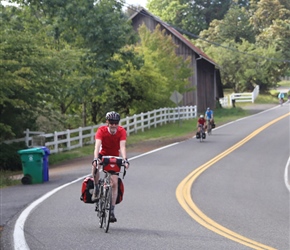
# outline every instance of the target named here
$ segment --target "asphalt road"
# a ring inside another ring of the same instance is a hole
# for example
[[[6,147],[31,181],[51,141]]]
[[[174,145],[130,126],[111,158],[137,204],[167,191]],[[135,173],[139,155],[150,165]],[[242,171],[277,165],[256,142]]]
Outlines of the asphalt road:
[[[24,237],[30,249],[81,249],[94,247],[96,249],[198,249],[253,249],[244,242],[239,242],[217,233],[217,229],[222,226],[236,233],[236,238],[243,237],[264,245],[259,249],[289,249],[289,191],[284,182],[285,166],[289,158],[289,116],[256,133],[257,129],[289,112],[289,103],[285,105],[238,121],[218,128],[202,144],[194,138],[139,157],[131,153],[131,166],[125,179],[125,194],[124,201],[116,207],[117,223],[111,225],[108,235],[99,229],[97,219],[92,205],[84,204],[79,200],[81,181],[72,183],[46,199],[33,209],[25,222]],[[1,249],[13,249],[13,239],[14,225],[22,210],[29,204],[49,191],[88,173],[87,161],[71,166],[63,167],[61,171],[51,171],[50,182],[38,185],[19,186],[1,190],[1,226],[3,217],[5,226],[1,241]],[[202,211],[201,220],[206,216],[216,223],[211,229],[194,219],[190,211],[184,207],[177,192],[180,183],[195,170],[206,164],[210,166],[195,179],[189,187],[192,202]],[[211,165],[209,161],[221,154],[220,158]],[[247,136],[251,136],[247,142],[241,143]],[[19,245],[19,249],[26,250],[25,245]],[[233,151],[227,150],[237,144]]]

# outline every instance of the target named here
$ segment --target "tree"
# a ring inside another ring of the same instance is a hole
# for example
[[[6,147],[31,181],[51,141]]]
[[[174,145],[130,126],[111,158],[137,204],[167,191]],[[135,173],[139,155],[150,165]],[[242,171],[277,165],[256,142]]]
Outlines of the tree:
[[[173,42],[171,37],[166,35],[158,26],[152,34],[144,24],[139,29],[140,42],[133,46],[126,46],[117,54],[113,58],[124,66],[112,73],[110,83],[106,85],[106,89],[102,98],[102,107],[116,107],[122,113],[126,115],[130,115],[161,107],[174,105],[169,99],[171,94],[175,89],[183,93],[186,91],[185,86],[188,85],[188,77],[192,74],[189,65],[189,61],[175,55],[176,46]]]
[[[248,11],[243,7],[233,4],[225,16],[223,20],[214,20],[211,24],[209,29],[200,33],[203,40],[198,42],[198,46],[201,46],[205,52],[221,65],[222,79],[223,83],[232,87],[234,91],[251,90],[258,83],[262,91],[274,86],[281,76],[283,76],[289,65],[286,58],[289,58],[289,11],[275,1],[273,6],[273,1],[264,0],[258,1],[252,0],[250,6],[247,6]],[[277,14],[271,13],[271,16],[263,15],[268,13],[273,8]]]
[[[223,20],[213,20],[208,29],[201,32],[200,35],[201,38],[214,43],[222,43],[227,40],[233,40],[237,43],[240,43],[243,39],[253,43],[255,42],[255,37],[252,26],[249,21],[249,15],[245,8],[237,5],[233,4],[225,16]],[[206,47],[208,46],[208,43],[201,40],[197,43],[199,46]]]
[[[154,99],[158,100],[159,104],[159,107],[166,106],[171,104],[169,100],[171,94],[175,89],[181,93],[187,91],[186,87],[188,84],[188,79],[192,73],[190,69],[190,63],[189,59],[185,59],[175,54],[175,50],[177,45],[172,40],[171,36],[165,34],[165,30],[162,31],[159,24],[152,33],[143,24],[138,30],[141,40],[139,49],[137,48],[139,53],[141,53],[144,57],[144,68],[153,72],[156,72],[163,81],[159,84],[155,84],[156,86],[152,89],[150,91]]]
[[[2,79],[0,86],[0,94],[1,98],[0,103],[0,120],[1,140],[8,139],[17,136],[23,136],[23,130],[28,127],[32,129],[36,128],[35,122],[37,117],[36,113],[42,111],[44,96],[42,93],[47,89],[44,83],[38,80],[42,78],[42,74],[47,67],[46,52],[44,48],[40,46],[40,37],[35,37],[30,31],[25,29],[24,24],[25,19],[29,19],[26,12],[14,7],[2,7],[2,28],[0,31],[0,56],[1,60],[0,69]]]
[[[278,79],[276,74],[279,64],[280,53],[277,53],[273,46],[265,49],[252,44],[243,39],[241,43],[236,43],[233,41],[228,41],[221,44],[224,47],[212,46],[207,49],[207,54],[215,59],[220,68],[224,85],[232,88],[234,92],[252,91],[256,85],[259,85],[261,91],[265,91],[269,88],[275,86]],[[267,58],[273,58],[273,60],[267,60]]]
[[[99,102],[100,98],[103,94],[112,72],[118,69],[119,66],[112,58],[125,44],[134,42],[134,38],[130,35],[133,31],[132,27],[122,12],[123,1],[109,0],[102,0],[98,1],[90,0],[80,0],[64,1],[60,0],[52,1],[18,0],[19,3],[27,5],[33,13],[50,27],[51,33],[48,34],[54,38],[55,44],[54,48],[60,51],[68,45],[74,49],[80,48],[87,52],[82,57],[82,61],[83,68],[91,68],[88,72],[92,73],[90,81],[88,75],[84,86],[88,86],[90,92],[85,92],[86,88],[79,86],[82,90],[83,97],[81,103],[89,110],[81,112],[84,114],[91,113],[91,122],[98,123],[97,115],[100,110],[102,113],[102,108]],[[71,74],[66,74],[69,70],[62,69],[61,74],[55,75],[58,79],[55,83],[70,79],[72,81],[71,73],[76,74],[78,71],[70,71]],[[61,107],[62,111],[67,110],[67,106],[62,104]],[[65,84],[62,89],[67,93],[69,93],[65,88]],[[72,88],[68,91],[73,94]],[[65,101],[62,96],[59,100]],[[61,85],[59,83],[57,87],[59,89]],[[86,104],[92,104],[90,107]]]
[[[149,0],[147,5],[150,12],[159,17],[164,21],[169,23],[177,28],[182,32],[182,30],[193,34],[197,35],[203,30],[208,28],[210,24],[214,19],[221,20],[224,16],[230,6],[231,0],[226,0],[222,1],[216,0],[206,0],[208,1],[200,0],[193,1],[183,0],[173,0],[175,1],[167,0]]]

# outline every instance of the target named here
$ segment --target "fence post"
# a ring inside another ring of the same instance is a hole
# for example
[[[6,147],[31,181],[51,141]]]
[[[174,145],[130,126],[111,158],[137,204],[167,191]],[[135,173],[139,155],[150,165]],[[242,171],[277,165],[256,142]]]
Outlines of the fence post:
[[[144,114],[145,113],[141,112],[141,131],[144,132]]]
[[[145,113],[147,114],[148,128],[149,130],[151,126],[151,117],[150,112]]]
[[[136,135],[137,132],[137,121],[136,114],[133,115],[134,121],[134,131]]]
[[[95,127],[91,126],[91,130],[90,135],[91,140],[90,141],[92,145],[94,142],[94,128]]]
[[[126,116],[126,124],[127,132],[127,136],[131,135],[130,134],[130,129],[129,118],[130,117]]]
[[[83,142],[82,131],[82,127],[79,127],[79,137],[80,137],[79,141],[80,147],[83,147]]]
[[[70,150],[71,145],[70,138],[71,140],[70,135],[70,131],[71,130],[67,129],[67,134],[66,138],[67,142],[67,148]]]
[[[25,135],[25,143],[28,148],[29,146],[29,129],[26,129],[25,133],[24,131]]]
[[[54,144],[53,144],[55,152],[57,153],[58,151],[58,140],[57,131],[55,131],[54,134]]]

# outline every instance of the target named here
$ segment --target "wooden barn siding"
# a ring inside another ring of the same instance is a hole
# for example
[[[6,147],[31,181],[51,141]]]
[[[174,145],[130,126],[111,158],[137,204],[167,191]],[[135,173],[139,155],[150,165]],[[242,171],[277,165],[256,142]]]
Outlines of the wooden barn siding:
[[[194,88],[194,90],[192,90],[183,94],[183,98],[182,105],[186,106],[187,105],[195,105],[197,104],[196,91],[197,87],[196,82],[196,76],[195,78],[196,73],[195,70],[196,66],[196,62],[195,57],[196,59],[196,53],[185,44],[177,37],[173,35],[169,32],[166,29],[166,34],[171,36],[173,40],[174,43],[178,46],[176,49],[176,53],[178,56],[182,56],[185,60],[189,57],[191,62],[190,65],[192,70],[192,74],[190,78],[189,79],[189,84],[186,86],[191,89]]]
[[[209,63],[208,61],[202,59],[197,62],[197,69],[198,73],[197,82],[197,90],[198,108],[198,113],[202,113],[207,109],[205,108],[209,107],[213,109],[215,108],[215,95],[216,91],[215,86],[215,69],[214,65]]]
[[[177,55],[182,56],[186,59],[189,55],[191,59],[192,76],[189,79],[188,88],[194,88],[194,90],[183,94],[183,98],[182,105],[197,105],[198,112],[203,113],[208,106],[215,109],[215,84],[214,79],[215,75],[215,69],[214,65],[203,59],[198,60],[197,68],[197,72],[195,72],[198,55],[190,48],[185,44],[177,37],[172,34],[166,29],[161,25],[160,25],[162,30],[165,29],[167,35],[171,35],[173,39],[174,43],[178,45],[178,47],[176,50]],[[136,32],[140,26],[144,23],[149,30],[153,31],[158,24],[159,24],[161,24],[152,18],[142,15],[138,15],[134,18],[133,27]]]

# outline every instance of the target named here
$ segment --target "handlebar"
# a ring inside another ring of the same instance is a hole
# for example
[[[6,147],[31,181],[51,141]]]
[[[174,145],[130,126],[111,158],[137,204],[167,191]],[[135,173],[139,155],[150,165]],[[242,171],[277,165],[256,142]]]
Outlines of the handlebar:
[[[103,156],[101,162],[98,162],[98,165],[104,166],[105,165],[111,164],[115,164],[119,166],[120,168],[123,167],[124,167],[123,176],[123,180],[126,174],[126,168],[124,159],[122,157],[112,156]],[[121,173],[119,172],[114,172],[117,173]],[[102,170],[105,172],[108,172],[106,171]]]

